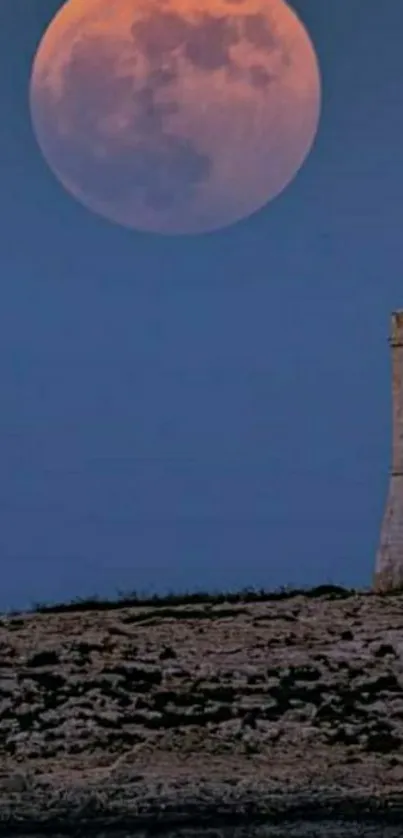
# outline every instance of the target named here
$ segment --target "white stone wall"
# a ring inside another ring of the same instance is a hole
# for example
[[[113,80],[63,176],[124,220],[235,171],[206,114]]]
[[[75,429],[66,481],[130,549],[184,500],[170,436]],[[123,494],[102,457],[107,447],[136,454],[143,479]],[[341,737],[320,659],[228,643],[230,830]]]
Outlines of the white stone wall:
[[[403,475],[391,476],[385,511],[381,529],[380,541],[376,560],[375,579],[375,589],[380,591],[394,589],[403,586]]]
[[[384,591],[403,587],[403,311],[399,311],[392,314],[390,343],[391,347],[392,381],[392,460],[390,481],[384,516],[381,529],[380,541],[376,561],[374,585],[375,590]]]

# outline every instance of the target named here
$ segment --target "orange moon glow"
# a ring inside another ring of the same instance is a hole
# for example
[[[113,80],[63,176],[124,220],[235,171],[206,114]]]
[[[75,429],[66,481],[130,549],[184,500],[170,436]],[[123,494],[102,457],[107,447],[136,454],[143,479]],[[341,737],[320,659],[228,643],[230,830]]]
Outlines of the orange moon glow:
[[[283,0],[67,0],[48,27],[35,55],[30,84],[30,107],[35,135],[46,161],[64,187],[86,207],[116,223],[131,228],[165,234],[200,233],[221,228],[252,214],[280,193],[293,178],[309,153],[317,130],[320,113],[321,85],[317,58],[310,39],[299,18]]]

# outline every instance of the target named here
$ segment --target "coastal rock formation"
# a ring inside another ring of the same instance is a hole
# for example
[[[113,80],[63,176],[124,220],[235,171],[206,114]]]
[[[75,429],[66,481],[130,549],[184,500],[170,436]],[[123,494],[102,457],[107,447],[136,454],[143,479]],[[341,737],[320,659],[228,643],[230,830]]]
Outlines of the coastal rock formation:
[[[283,814],[322,807],[324,812],[343,811],[403,812],[403,595],[380,595],[336,590],[313,598],[305,594],[253,602],[165,606],[140,606],[59,613],[28,613],[0,618],[0,827],[10,835],[17,823],[42,824],[72,817],[72,822],[140,823],[161,818],[164,824],[193,816],[215,818],[229,814]]]

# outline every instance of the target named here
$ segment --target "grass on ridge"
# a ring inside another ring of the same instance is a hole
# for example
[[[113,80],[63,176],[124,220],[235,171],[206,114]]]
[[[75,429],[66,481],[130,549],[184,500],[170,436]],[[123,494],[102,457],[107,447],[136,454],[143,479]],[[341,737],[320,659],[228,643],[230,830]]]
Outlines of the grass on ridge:
[[[384,593],[377,593],[370,589],[351,589],[329,583],[309,588],[293,588],[289,585],[271,591],[262,588],[256,589],[247,587],[239,591],[215,592],[201,591],[147,595],[138,593],[135,590],[129,593],[117,591],[118,599],[101,599],[96,595],[85,598],[76,598],[70,602],[54,603],[33,603],[30,611],[14,610],[8,611],[8,616],[14,616],[26,613],[49,613],[82,612],[118,609],[129,607],[160,607],[202,604],[213,605],[246,603],[282,600],[287,599],[301,595],[308,598],[327,597],[333,599],[347,598],[358,595],[389,597],[402,593],[403,589]]]

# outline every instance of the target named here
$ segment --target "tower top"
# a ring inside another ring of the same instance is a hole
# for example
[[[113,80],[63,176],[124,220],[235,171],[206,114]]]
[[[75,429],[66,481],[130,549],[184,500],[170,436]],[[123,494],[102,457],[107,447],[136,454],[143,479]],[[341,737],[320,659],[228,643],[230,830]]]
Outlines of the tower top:
[[[392,312],[391,321],[391,329],[390,336],[389,340],[392,347],[403,346],[403,309]]]

